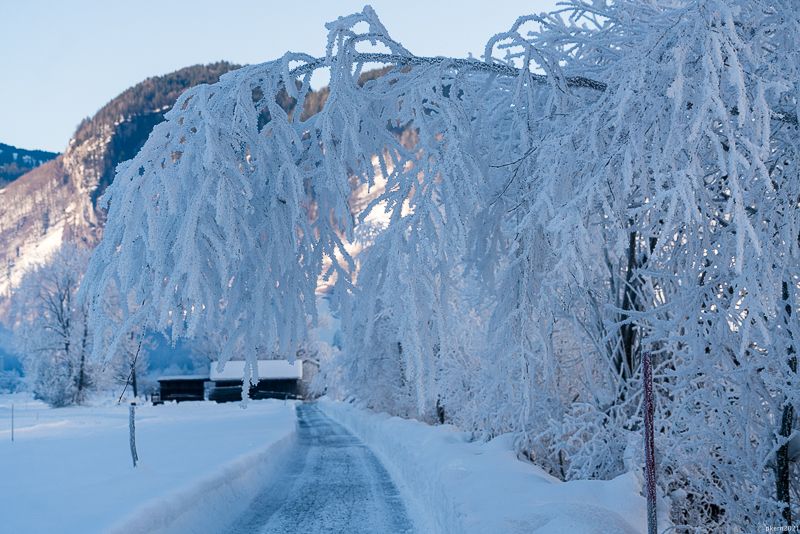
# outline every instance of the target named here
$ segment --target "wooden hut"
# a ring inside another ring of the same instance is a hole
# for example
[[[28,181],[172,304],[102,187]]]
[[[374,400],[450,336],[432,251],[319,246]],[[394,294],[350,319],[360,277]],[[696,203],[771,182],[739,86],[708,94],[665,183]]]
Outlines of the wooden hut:
[[[159,388],[159,394],[153,396],[153,404],[160,404],[167,401],[174,401],[178,402],[187,401],[202,401],[205,397],[205,384],[209,379],[209,375],[179,375],[177,376],[163,376],[158,378]]]
[[[303,377],[303,365],[301,359],[290,363],[288,360],[258,360],[258,384],[250,387],[249,396],[253,399],[277,398],[282,399],[290,398],[294,399],[301,398],[301,381]],[[228,361],[221,371],[217,371],[217,362],[212,362],[210,374],[211,387],[208,398],[213,401],[220,402],[241,401],[241,395],[245,361]]]

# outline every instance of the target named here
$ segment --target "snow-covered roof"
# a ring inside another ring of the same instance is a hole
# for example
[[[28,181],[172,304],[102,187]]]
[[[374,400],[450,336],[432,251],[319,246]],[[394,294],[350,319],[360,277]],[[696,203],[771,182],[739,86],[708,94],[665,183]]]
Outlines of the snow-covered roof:
[[[159,382],[164,381],[187,380],[209,380],[209,375],[201,375],[196,374],[192,375],[173,375],[161,376],[157,379]]]
[[[302,379],[303,371],[302,360],[295,360],[292,364],[287,360],[258,360],[258,379]],[[244,361],[227,361],[222,371],[217,371],[217,362],[211,363],[210,376],[211,381],[222,380],[242,380],[244,373]]]

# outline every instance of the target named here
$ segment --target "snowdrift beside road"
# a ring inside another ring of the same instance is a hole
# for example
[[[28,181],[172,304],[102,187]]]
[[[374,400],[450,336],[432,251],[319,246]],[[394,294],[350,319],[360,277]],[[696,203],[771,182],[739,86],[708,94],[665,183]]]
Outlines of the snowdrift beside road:
[[[487,443],[469,442],[466,434],[450,426],[432,427],[422,423],[367,411],[348,404],[323,399],[318,404],[325,413],[351,431],[376,453],[398,485],[419,528],[424,532],[463,534],[488,532],[554,534],[569,532],[575,534],[597,533],[638,534],[646,531],[646,505],[634,474],[630,473],[609,481],[589,480],[561,482],[535,466],[517,459],[509,436],[502,436]]]
[[[279,467],[284,456],[295,443],[295,433],[289,433],[258,452],[245,455],[215,470],[204,479],[182,489],[155,499],[137,509],[120,523],[110,530],[111,534],[166,534],[170,533],[215,534],[223,531],[225,527],[245,511],[257,492]]]
[[[295,403],[270,400],[249,402],[246,411],[237,403],[192,402],[138,407],[136,425],[139,466],[132,468],[128,440],[128,406],[115,404],[51,409],[23,394],[0,396],[0,531],[18,534],[49,532],[68,533],[106,532],[125,533],[190,532],[218,532],[250,502],[293,441],[296,428]],[[16,442],[10,442],[10,403],[16,404]]]

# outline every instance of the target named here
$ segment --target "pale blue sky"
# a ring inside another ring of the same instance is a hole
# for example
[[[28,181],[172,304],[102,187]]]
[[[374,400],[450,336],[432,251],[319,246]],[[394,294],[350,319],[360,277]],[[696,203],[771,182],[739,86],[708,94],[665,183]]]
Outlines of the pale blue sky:
[[[366,2],[374,7],[392,36],[416,54],[466,56],[469,51],[479,55],[488,37],[508,27],[518,15],[550,9],[557,0],[465,0],[461,1],[405,0],[302,0],[298,1],[246,0],[48,0],[0,0],[0,141],[21,147],[63,151],[79,120],[90,115],[123,90],[149,76],[168,73],[185,66],[224,59],[239,63],[254,63],[273,59],[288,50],[321,54],[325,43],[325,22],[361,9]]]

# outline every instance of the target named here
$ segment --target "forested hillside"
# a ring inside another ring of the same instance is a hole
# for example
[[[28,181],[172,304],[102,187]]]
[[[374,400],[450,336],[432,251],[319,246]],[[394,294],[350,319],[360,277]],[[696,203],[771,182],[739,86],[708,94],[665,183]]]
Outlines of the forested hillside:
[[[55,158],[58,154],[51,152],[39,150],[28,150],[5,144],[0,142],[0,188],[19,177],[37,167]]]
[[[80,186],[89,191],[93,201],[112,180],[116,165],[134,156],[143,145],[153,127],[163,120],[164,113],[169,110],[177,98],[187,88],[204,83],[214,83],[223,74],[240,66],[223,61],[212,64],[190,66],[169,74],[149,78],[123,92],[100,109],[93,117],[84,119],[79,125],[65,153],[68,168],[80,181]]]

